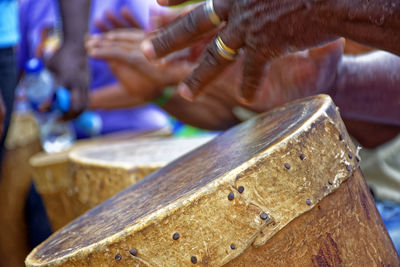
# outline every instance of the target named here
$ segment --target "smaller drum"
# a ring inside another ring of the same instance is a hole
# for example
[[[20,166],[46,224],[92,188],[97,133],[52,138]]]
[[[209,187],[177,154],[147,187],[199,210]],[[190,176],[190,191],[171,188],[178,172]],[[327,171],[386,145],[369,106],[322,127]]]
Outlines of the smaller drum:
[[[157,138],[135,139],[128,141],[114,141],[92,144],[73,149],[71,152],[59,153],[51,157],[46,157],[50,162],[43,159],[39,160],[46,168],[45,173],[36,177],[35,181],[45,204],[47,213],[52,225],[53,229],[57,230],[89,209],[95,206],[165,165],[193,149],[209,141],[213,137],[199,137],[197,138]],[[38,158],[34,158],[31,163],[38,168]]]
[[[69,153],[75,149],[91,146],[97,146],[105,143],[135,140],[142,138],[158,137],[165,137],[170,136],[170,129],[163,128],[155,130],[140,132],[125,132],[115,133],[90,139],[78,140],[71,148],[61,152],[51,154],[42,152],[36,154],[29,159],[29,163],[31,167],[32,176],[38,191],[42,198],[53,230],[57,230],[78,216],[81,209],[75,207],[79,205],[71,203],[69,184]]]

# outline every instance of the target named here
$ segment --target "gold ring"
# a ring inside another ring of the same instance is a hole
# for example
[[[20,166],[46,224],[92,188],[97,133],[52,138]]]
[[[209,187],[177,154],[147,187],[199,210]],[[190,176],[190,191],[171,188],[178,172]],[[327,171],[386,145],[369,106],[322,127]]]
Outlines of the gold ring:
[[[237,54],[237,51],[227,46],[222,40],[220,36],[216,36],[218,37],[215,40],[216,47],[217,47],[218,54],[227,60],[233,61],[235,58]]]
[[[213,0],[206,0],[206,3],[204,4],[204,8],[207,15],[212,23],[216,26],[217,26],[222,22],[221,20],[215,11],[214,7]]]

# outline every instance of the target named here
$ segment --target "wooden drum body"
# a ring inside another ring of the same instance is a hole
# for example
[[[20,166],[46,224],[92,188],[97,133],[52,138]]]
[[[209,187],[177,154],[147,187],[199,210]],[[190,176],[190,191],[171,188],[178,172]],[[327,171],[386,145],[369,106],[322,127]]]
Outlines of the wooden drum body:
[[[262,266],[398,266],[400,262],[359,170],[357,152],[348,135],[336,108],[328,96],[322,95],[291,103],[239,125],[154,173],[91,210],[59,231],[31,252],[26,261],[27,266]]]

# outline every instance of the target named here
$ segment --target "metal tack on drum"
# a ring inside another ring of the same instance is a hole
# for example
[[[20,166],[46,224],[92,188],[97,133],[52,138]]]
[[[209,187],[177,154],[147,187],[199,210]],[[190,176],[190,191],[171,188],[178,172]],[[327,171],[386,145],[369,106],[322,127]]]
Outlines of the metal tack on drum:
[[[137,256],[138,252],[135,248],[131,248],[133,249],[129,250],[129,253],[133,256]]]
[[[239,186],[238,189],[238,191],[241,195],[244,191],[244,187],[243,186]]]
[[[179,233],[175,232],[177,233],[174,233],[172,237],[174,241],[175,240],[178,240],[180,237]]]

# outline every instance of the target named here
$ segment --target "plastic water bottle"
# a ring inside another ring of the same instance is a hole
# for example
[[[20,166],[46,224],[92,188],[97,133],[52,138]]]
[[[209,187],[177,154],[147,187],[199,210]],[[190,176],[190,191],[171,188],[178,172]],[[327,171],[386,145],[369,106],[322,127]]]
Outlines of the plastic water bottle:
[[[56,93],[58,91],[55,85],[54,80],[50,72],[45,68],[43,63],[40,59],[32,58],[25,65],[26,74],[21,83],[26,89],[26,93],[40,129],[40,137],[42,146],[45,151],[51,153],[62,151],[70,147],[74,142],[76,138],[75,133],[70,122],[64,122],[59,120],[63,112],[60,107],[54,104]],[[47,111],[42,110],[44,105],[51,107]],[[57,105],[66,105],[63,101]]]

